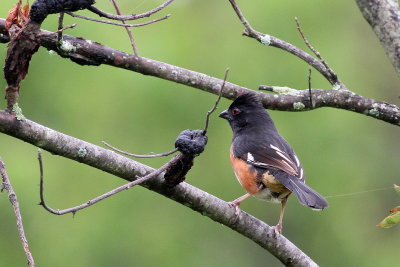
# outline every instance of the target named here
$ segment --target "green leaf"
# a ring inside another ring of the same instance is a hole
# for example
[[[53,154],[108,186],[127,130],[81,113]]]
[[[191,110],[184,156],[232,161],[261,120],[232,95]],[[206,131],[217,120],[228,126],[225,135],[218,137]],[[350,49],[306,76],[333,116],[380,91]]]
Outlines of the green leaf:
[[[396,192],[400,195],[400,186],[399,186],[395,184],[393,185]]]
[[[400,222],[400,211],[396,211],[382,220],[377,226],[384,228],[388,228],[392,227],[398,223]]]

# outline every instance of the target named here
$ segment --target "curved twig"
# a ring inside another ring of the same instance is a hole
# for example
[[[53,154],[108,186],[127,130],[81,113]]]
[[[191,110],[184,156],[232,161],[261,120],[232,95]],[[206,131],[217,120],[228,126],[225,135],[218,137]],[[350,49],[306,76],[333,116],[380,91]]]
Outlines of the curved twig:
[[[39,205],[43,206],[43,208],[53,214],[58,215],[63,215],[69,213],[75,214],[78,211],[93,205],[105,199],[122,191],[127,190],[134,186],[141,184],[149,180],[158,176],[159,175],[172,165],[179,161],[179,157],[175,157],[165,164],[158,169],[146,175],[128,183],[103,194],[80,205],[73,207],[61,210],[56,210],[52,208],[47,205],[44,199],[44,177],[43,172],[42,153],[40,149],[38,151],[38,157],[40,173],[40,201]]]
[[[101,17],[105,17],[109,19],[124,21],[132,20],[136,20],[141,18],[148,17],[158,12],[173,2],[175,0],[168,0],[159,6],[149,11],[140,14],[124,15],[117,15],[105,12],[93,6],[89,6],[88,10],[100,16]]]
[[[102,141],[103,144],[109,148],[117,152],[131,157],[138,158],[152,158],[168,156],[177,152],[178,150],[179,149],[175,149],[171,151],[163,153],[155,154],[142,155],[136,154],[131,153],[124,151],[112,146],[104,141]]]
[[[101,23],[108,24],[116,26],[127,27],[139,27],[144,26],[161,21],[166,19],[170,17],[170,14],[164,16],[160,18],[149,21],[143,23],[135,24],[128,24],[118,23],[110,21],[102,20],[88,17],[80,15],[70,12],[64,12],[67,14],[73,17],[74,17],[87,20]]]

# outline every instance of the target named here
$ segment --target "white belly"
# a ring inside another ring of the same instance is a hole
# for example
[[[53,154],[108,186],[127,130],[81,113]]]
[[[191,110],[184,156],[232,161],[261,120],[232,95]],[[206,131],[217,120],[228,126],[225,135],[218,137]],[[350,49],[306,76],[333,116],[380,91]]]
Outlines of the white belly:
[[[286,197],[291,193],[289,192],[291,191],[282,193],[277,197],[276,194],[272,194],[270,190],[267,188],[263,188],[263,189],[252,195],[259,199],[276,203],[281,203],[281,200]]]

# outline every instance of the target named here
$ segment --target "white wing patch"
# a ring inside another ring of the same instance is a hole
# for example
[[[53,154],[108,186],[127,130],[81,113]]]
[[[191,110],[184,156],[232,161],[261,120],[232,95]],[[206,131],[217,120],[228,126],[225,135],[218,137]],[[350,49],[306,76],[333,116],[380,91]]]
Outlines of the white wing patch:
[[[254,162],[254,158],[252,154],[249,152],[247,154],[247,161],[250,162]]]
[[[276,151],[276,153],[288,162],[293,162],[288,158],[282,153],[278,151]]]
[[[275,150],[280,152],[282,153],[284,152],[277,147],[271,144],[270,143],[270,147]]]
[[[300,162],[297,156],[295,154],[294,156],[298,167],[300,167]]]
[[[247,160],[246,158],[247,163],[248,163],[254,166],[259,167],[265,168],[270,167],[270,166],[271,165],[267,164],[261,162],[255,161],[254,157],[249,151],[247,154]]]
[[[275,146],[271,144],[270,143],[270,147],[282,158],[281,162],[287,166],[291,171],[297,175],[298,175],[298,170],[294,168],[295,165],[291,159],[289,158],[288,157],[285,152],[282,151],[282,150]],[[300,167],[300,163],[296,155],[295,157],[297,165],[297,167]]]

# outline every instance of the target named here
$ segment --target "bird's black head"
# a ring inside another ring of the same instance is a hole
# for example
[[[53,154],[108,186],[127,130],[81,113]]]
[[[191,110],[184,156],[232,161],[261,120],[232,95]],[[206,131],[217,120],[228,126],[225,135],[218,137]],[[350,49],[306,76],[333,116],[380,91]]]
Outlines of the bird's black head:
[[[272,126],[274,129],[273,123],[269,115],[263,106],[260,100],[256,94],[250,93],[245,94],[241,95],[235,99],[228,109],[220,113],[219,117],[226,119],[230,124],[234,133],[235,134],[244,129],[255,130],[260,129],[264,129]]]

